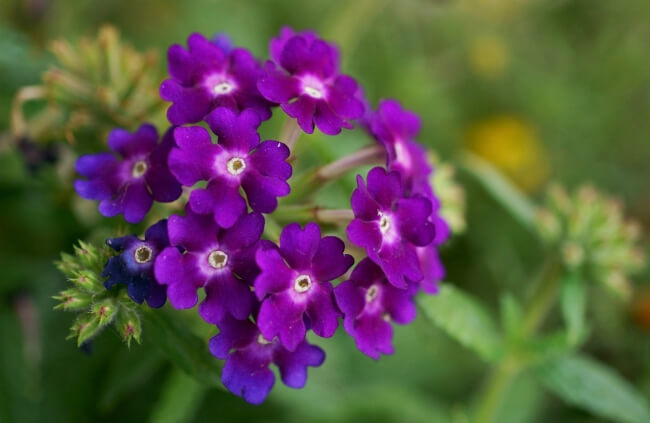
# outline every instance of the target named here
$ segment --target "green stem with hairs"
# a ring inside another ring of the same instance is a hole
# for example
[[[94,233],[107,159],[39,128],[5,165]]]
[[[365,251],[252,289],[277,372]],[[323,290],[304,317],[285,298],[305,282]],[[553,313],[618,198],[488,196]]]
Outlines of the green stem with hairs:
[[[513,383],[524,368],[526,363],[522,361],[516,348],[509,348],[502,359],[495,365],[488,379],[483,387],[472,419],[472,423],[494,423],[500,408]],[[545,264],[537,283],[533,285],[533,291],[521,324],[521,339],[528,339],[536,334],[557,299],[559,287],[560,271],[559,259],[553,255]]]

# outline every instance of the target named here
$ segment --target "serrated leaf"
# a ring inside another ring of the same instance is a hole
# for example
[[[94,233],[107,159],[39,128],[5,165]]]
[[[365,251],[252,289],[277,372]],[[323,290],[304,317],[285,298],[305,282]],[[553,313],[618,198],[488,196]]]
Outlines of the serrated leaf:
[[[177,319],[173,319],[167,315],[165,309],[145,309],[143,316],[146,327],[145,336],[160,348],[174,364],[196,379],[205,384],[218,387],[223,387],[220,380],[221,372],[221,362],[209,353],[207,340],[203,340],[194,334]]]
[[[500,355],[502,348],[502,338],[492,318],[480,303],[468,294],[463,292],[458,288],[447,283],[442,285],[439,293],[435,296],[420,297],[417,302],[429,319],[453,338],[468,348],[474,351],[485,360],[493,360]]]
[[[622,423],[650,423],[650,412],[647,401],[635,388],[612,369],[590,358],[578,354],[564,356],[546,362],[535,369],[535,374],[537,378],[544,387],[568,403],[588,411],[598,416]]]
[[[585,322],[586,304],[586,287],[584,282],[577,273],[573,273],[563,280],[560,298],[560,304],[563,316],[567,329],[568,342],[572,345],[577,345],[582,341],[587,330]]]

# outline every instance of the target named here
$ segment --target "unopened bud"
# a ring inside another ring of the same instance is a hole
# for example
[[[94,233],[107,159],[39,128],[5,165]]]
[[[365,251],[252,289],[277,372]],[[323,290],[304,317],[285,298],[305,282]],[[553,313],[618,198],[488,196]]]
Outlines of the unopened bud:
[[[137,312],[133,309],[126,307],[122,307],[119,312],[116,318],[116,327],[123,340],[130,346],[131,341],[134,340],[140,344],[142,330],[141,321]]]
[[[80,346],[92,338],[100,332],[103,327],[96,316],[92,314],[83,314],[77,318],[71,328],[71,332],[69,338],[77,338],[77,345]]]
[[[53,298],[60,301],[58,305],[53,308],[57,309],[61,309],[67,311],[72,311],[81,310],[86,308],[90,305],[92,301],[92,297],[88,293],[81,290],[76,289],[72,288],[60,292],[58,296],[54,296]]]
[[[118,310],[118,306],[113,299],[106,299],[96,303],[92,305],[91,309],[91,313],[97,317],[101,325],[105,325],[111,321],[115,317]]]

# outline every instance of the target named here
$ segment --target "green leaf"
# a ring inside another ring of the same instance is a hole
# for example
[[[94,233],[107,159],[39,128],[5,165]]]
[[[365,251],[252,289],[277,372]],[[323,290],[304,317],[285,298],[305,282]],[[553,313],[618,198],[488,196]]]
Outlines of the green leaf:
[[[218,387],[223,387],[220,380],[221,370],[221,362],[210,354],[208,348],[208,342],[198,337],[182,324],[182,319],[168,317],[165,309],[154,310],[145,308],[143,315],[145,325],[144,336],[157,345],[174,364],[196,379],[205,384]]]
[[[650,412],[646,399],[630,383],[625,380],[612,369],[587,357],[575,354],[564,356],[544,363],[535,369],[535,375],[544,387],[568,403],[586,410],[595,415],[623,423],[650,423]]]
[[[535,219],[536,215],[536,208],[520,190],[500,173],[493,165],[481,158],[471,153],[464,153],[462,163],[463,169],[473,176],[493,198],[499,202],[510,214],[515,219],[532,233],[537,234],[538,232]]]
[[[489,314],[478,301],[454,286],[447,283],[442,286],[438,295],[434,296],[419,297],[418,303],[428,318],[452,337],[468,348],[474,351],[485,360],[493,360],[500,355],[502,348],[502,339],[493,320]]]
[[[587,330],[585,322],[586,302],[586,287],[584,282],[577,273],[572,273],[563,281],[560,298],[560,302],[562,313],[567,329],[568,342],[572,345],[577,345],[584,339]]]

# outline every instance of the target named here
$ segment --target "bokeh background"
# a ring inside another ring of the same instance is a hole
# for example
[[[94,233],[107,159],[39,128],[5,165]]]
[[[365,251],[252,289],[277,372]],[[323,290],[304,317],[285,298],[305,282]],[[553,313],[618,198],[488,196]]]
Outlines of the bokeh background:
[[[159,0],[3,0],[0,4],[0,422],[172,421],[273,422],[446,422],[463,416],[463,405],[471,402],[487,371],[482,361],[420,317],[412,325],[396,330],[396,354],[376,362],[360,354],[345,334],[319,342],[329,354],[323,368],[311,369],[307,388],[296,392],[278,384],[265,404],[256,408],[217,388],[207,389],[171,366],[144,334],[144,344],[127,350],[116,334],[105,332],[86,351],[65,340],[72,315],[54,311],[52,298],[66,283],[51,262],[93,231],[93,222],[71,207],[73,192],[61,185],[57,165],[35,161],[27,148],[19,149],[9,130],[11,100],[21,86],[40,83],[40,74],[54,61],[46,46],[51,39],[94,36],[103,23],[113,24],[136,49],[158,51],[162,59],[169,44],[183,43],[190,32],[228,33],[236,44],[250,48],[259,58],[267,56],[267,42],[284,25],[314,29],[342,47],[344,70],[360,81],[373,105],[382,97],[394,97],[423,117],[421,141],[451,163],[468,149],[491,162],[536,201],[546,184],[553,179],[571,187],[588,181],[624,200],[629,214],[642,222],[646,244],[650,230],[650,8],[648,0],[354,0],[283,1],[279,0],[185,1]],[[506,290],[519,294],[525,290],[542,253],[540,248],[473,179],[458,173],[466,190],[468,230],[442,249],[449,279],[477,294],[496,310],[499,293]],[[638,277],[635,299],[627,304],[594,289],[588,316],[592,331],[586,350],[615,368],[650,397],[650,272]],[[525,377],[519,380],[503,409],[499,422],[602,422],[551,397]],[[550,323],[560,319],[556,312]]]

